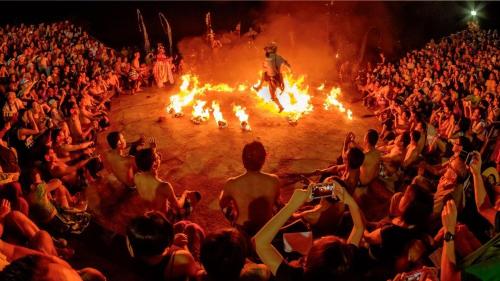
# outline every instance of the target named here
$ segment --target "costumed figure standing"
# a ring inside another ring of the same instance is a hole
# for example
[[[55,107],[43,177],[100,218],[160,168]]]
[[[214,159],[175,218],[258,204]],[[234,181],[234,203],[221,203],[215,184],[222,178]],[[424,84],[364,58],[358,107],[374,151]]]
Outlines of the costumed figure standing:
[[[263,69],[262,76],[258,84],[253,87],[255,91],[259,91],[263,86],[264,82],[267,82],[271,98],[276,104],[279,108],[279,112],[282,112],[284,109],[279,100],[277,96],[276,91],[279,87],[281,94],[284,90],[284,83],[283,76],[281,72],[281,67],[284,63],[289,69],[291,66],[284,58],[277,54],[277,45],[274,41],[264,47],[266,57],[263,65]]]
[[[174,84],[173,71],[173,66],[172,59],[166,56],[165,49],[163,45],[159,44],[155,62],[153,68],[153,73],[157,86],[161,88],[165,82],[169,82],[170,84]]]

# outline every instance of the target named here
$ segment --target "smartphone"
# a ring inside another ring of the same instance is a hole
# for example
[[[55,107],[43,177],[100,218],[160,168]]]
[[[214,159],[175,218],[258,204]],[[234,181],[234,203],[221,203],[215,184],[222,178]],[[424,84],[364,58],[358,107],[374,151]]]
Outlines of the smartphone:
[[[472,153],[462,150],[459,155],[460,158],[464,160],[465,164],[468,165],[470,164],[473,158],[473,153]]]
[[[314,184],[313,188],[312,189],[311,198],[312,200],[321,198],[325,198],[329,197],[335,201],[339,201],[342,196],[343,189],[342,188],[339,183],[335,182],[330,182],[332,183],[320,183]]]

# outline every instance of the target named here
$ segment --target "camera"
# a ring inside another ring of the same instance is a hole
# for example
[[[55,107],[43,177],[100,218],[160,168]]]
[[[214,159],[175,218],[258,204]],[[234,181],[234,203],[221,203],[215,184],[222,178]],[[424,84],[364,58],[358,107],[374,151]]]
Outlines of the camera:
[[[459,156],[463,161],[464,159],[465,164],[468,165],[470,164],[473,158],[473,153],[462,150],[459,154]]]
[[[343,190],[341,186],[337,183],[336,182],[332,182],[330,183],[318,183],[313,185],[312,190],[311,196],[311,200],[323,198],[329,198],[335,202],[338,202],[342,196]]]

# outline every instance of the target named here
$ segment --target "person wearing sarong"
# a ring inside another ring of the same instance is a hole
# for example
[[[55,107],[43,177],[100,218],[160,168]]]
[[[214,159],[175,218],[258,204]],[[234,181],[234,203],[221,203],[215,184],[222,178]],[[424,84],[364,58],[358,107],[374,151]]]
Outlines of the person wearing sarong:
[[[172,70],[173,66],[172,63],[172,59],[166,56],[164,47],[160,43],[158,47],[158,52],[156,56],[156,60],[153,67],[153,73],[156,83],[159,88],[163,87],[164,83],[168,81],[170,84],[174,84],[174,80]]]

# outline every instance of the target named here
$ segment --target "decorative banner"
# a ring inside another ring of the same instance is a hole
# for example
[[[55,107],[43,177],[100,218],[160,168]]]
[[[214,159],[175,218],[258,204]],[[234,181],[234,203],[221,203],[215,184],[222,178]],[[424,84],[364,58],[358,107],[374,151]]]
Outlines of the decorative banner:
[[[164,14],[160,12],[159,15],[161,25],[168,38],[169,42],[169,50],[170,56],[173,56],[173,48],[172,33],[170,25]]]
[[[147,33],[146,27],[141,13],[139,9],[137,9],[138,22],[139,26],[139,32],[143,33],[144,41],[144,48],[146,52],[149,52],[150,50],[150,44],[149,37]]]

